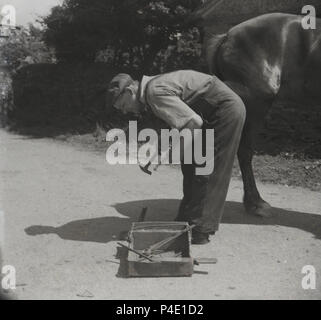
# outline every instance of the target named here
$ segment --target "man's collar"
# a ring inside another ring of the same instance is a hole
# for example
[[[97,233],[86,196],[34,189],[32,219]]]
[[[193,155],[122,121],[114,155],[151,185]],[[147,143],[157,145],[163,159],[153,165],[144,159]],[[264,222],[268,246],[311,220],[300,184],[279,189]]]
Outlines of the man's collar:
[[[147,104],[145,96],[146,88],[148,82],[154,78],[156,77],[154,76],[143,76],[140,84],[139,95],[139,101],[145,105]]]

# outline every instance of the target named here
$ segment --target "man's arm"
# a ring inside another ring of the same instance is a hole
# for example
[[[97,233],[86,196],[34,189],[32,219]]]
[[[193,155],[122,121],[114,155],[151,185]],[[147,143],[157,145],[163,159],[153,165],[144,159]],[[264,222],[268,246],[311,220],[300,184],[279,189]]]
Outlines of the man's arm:
[[[193,141],[194,131],[196,129],[201,129],[203,126],[203,122],[202,118],[198,115],[196,114],[194,118],[193,118],[187,123],[185,127],[183,127],[180,131],[184,129],[188,129],[192,131],[192,134],[186,138],[183,139],[189,139],[186,141],[187,140],[183,141],[186,143],[180,143],[180,154],[183,155],[184,153],[184,149],[185,145],[190,146],[191,145]],[[155,167],[156,169],[161,164],[163,159],[167,159],[168,157],[168,153],[170,152],[170,148],[162,153],[161,158],[158,165],[157,163]],[[157,150],[154,155],[150,158],[150,162],[153,162],[154,159],[159,156]],[[173,146],[174,148],[178,146]]]
[[[156,115],[166,122],[170,127],[178,129],[180,131],[184,129],[188,129],[192,131],[192,134],[187,136],[186,140],[178,146],[173,146],[173,148],[180,147],[180,151],[181,157],[184,153],[184,149],[185,145],[190,147],[193,141],[194,133],[194,129],[201,129],[203,126],[203,121],[201,117],[196,113],[186,104],[179,97],[175,96],[156,96],[153,100],[152,109]],[[170,152],[170,148],[161,154],[160,161],[156,164],[152,165],[151,163],[159,156],[157,150],[151,158],[146,168],[156,171],[164,159],[168,159],[168,153]]]
[[[198,114],[194,114],[196,115],[188,122],[184,128],[192,130],[197,129],[201,129],[203,126],[203,120]]]

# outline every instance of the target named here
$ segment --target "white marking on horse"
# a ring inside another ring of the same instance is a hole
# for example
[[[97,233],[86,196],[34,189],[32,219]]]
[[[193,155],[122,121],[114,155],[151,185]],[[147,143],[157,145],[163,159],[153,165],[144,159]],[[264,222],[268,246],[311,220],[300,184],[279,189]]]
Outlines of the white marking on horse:
[[[281,70],[279,66],[277,65],[272,66],[265,60],[263,64],[263,74],[266,78],[268,81],[269,86],[273,91],[274,94],[277,94],[280,88],[281,80]]]

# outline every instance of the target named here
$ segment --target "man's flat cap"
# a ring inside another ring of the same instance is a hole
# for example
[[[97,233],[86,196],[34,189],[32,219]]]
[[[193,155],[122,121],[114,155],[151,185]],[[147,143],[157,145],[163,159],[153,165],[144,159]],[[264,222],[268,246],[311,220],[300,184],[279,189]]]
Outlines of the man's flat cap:
[[[109,86],[108,90],[111,95],[112,103],[113,104],[115,103],[117,99],[124,91],[124,89],[133,83],[134,83],[134,81],[129,74],[120,73],[113,78],[110,83]]]

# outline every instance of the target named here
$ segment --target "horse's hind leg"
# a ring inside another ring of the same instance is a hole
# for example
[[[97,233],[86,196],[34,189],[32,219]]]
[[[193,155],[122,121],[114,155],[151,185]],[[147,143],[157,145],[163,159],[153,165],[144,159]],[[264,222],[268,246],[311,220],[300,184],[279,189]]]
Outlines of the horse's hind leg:
[[[252,162],[254,152],[253,147],[253,141],[255,136],[263,126],[265,117],[275,98],[273,95],[265,95],[266,99],[259,98],[253,99],[254,94],[249,91],[248,88],[236,82],[226,81],[225,83],[235,92],[241,97],[246,107],[246,119],[242,134],[238,151],[238,158],[243,180],[244,190],[244,195],[243,202],[247,213],[267,217],[272,216],[271,207],[267,202],[263,200],[257,188],[253,171]],[[261,95],[263,98],[264,94]]]
[[[251,109],[255,107],[251,104],[247,109],[247,117],[240,143],[238,153],[238,158],[242,175],[244,187],[244,196],[243,201],[247,213],[264,217],[270,217],[272,213],[271,206],[267,202],[263,200],[257,188],[253,171],[252,161],[254,152],[253,147],[253,139],[263,125],[266,113],[272,103],[265,103],[267,102],[258,104],[255,106],[256,110]]]

